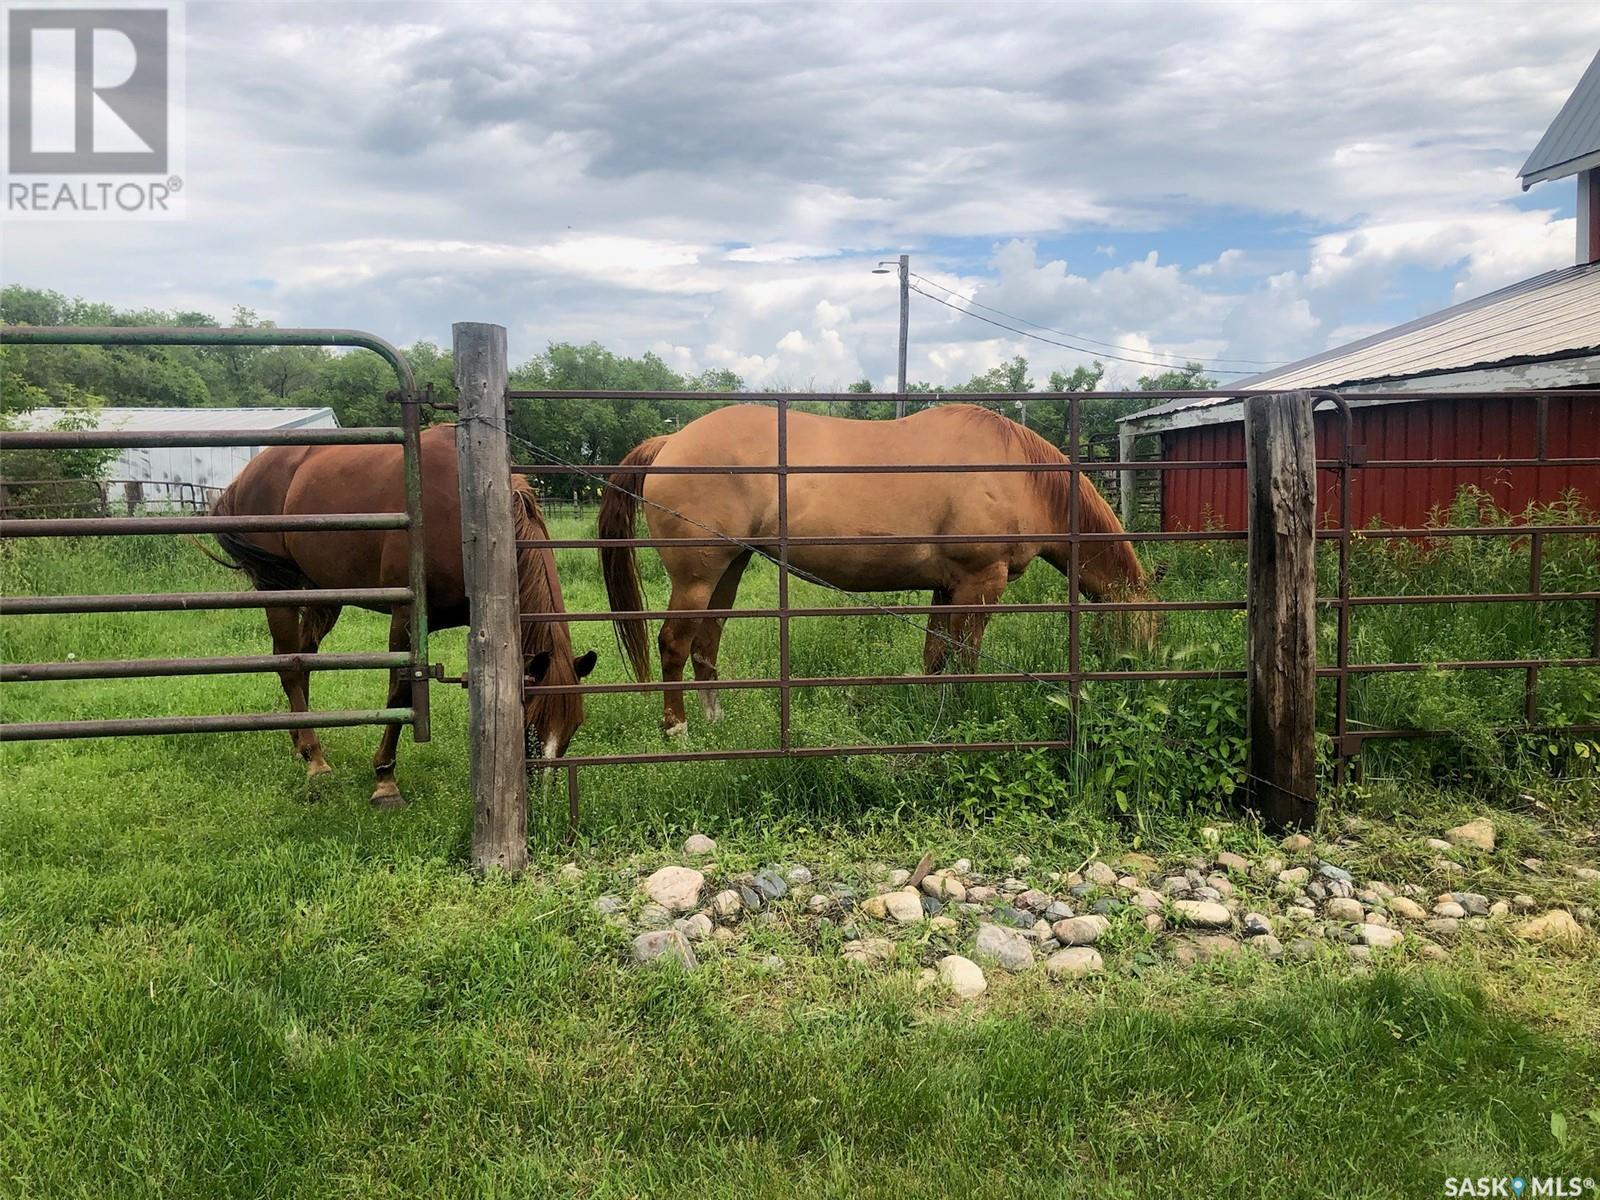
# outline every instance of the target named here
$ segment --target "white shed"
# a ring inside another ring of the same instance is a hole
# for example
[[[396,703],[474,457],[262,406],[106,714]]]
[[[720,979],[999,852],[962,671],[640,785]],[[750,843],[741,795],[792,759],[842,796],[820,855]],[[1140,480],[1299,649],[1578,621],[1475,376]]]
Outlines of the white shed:
[[[160,508],[203,508],[219,490],[228,485],[262,446],[233,446],[229,447],[187,447],[131,448],[120,451],[104,470],[109,502]],[[332,408],[270,407],[224,408],[200,407],[103,407],[93,411],[95,427],[105,430],[226,430],[339,428]],[[24,420],[32,428],[50,428],[69,414],[66,409],[40,408],[25,414]]]

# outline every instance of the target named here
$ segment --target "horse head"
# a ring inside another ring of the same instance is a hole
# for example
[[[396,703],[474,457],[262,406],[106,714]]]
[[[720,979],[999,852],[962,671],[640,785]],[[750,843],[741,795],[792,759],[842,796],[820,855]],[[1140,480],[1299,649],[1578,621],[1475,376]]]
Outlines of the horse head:
[[[563,756],[585,717],[582,694],[548,691],[551,686],[572,686],[588,676],[595,666],[597,655],[593,649],[574,658],[568,646],[565,652],[538,651],[527,658],[524,667],[525,698],[524,703],[526,738],[530,757],[544,759],[555,759]]]

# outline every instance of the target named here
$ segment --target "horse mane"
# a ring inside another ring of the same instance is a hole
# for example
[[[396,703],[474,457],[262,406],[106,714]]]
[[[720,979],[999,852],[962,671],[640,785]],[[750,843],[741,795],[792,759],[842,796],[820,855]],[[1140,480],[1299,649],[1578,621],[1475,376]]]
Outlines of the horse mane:
[[[966,421],[1000,435],[1008,451],[1028,464],[1050,465],[1066,463],[1069,458],[1038,433],[990,409],[970,404],[947,405]],[[1071,519],[1071,472],[1062,471],[1042,471],[1026,475],[1031,485],[1059,530],[1069,529]],[[1082,555],[1082,563],[1104,556],[1119,576],[1130,594],[1144,590],[1144,574],[1131,542],[1090,543]],[[1106,533],[1124,532],[1120,520],[1092,482],[1079,472],[1079,532]]]
[[[552,552],[548,547],[518,549],[519,612],[526,614],[564,612],[564,603]],[[522,650],[525,663],[541,651],[551,656],[543,683],[557,685],[577,684],[568,625],[563,621],[522,622]],[[557,727],[574,730],[582,721],[582,697],[577,694],[549,694],[542,688],[534,688],[526,700],[527,723],[541,730]],[[512,476],[512,507],[516,540],[548,540],[549,532],[534,488],[524,475]]]

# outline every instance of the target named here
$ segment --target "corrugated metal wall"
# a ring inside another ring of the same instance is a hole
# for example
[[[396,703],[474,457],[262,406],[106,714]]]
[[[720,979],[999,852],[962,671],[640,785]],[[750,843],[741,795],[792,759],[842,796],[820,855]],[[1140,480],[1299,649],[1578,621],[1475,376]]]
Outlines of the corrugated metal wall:
[[[1532,457],[1536,452],[1535,406],[1531,399],[1460,399],[1416,401],[1353,410],[1353,440],[1371,459],[1488,458]],[[1462,486],[1472,484],[1489,493],[1501,508],[1515,513],[1531,502],[1549,503],[1571,488],[1600,508],[1600,466],[1526,468],[1362,468],[1355,471],[1352,492],[1352,521],[1359,527],[1376,519],[1391,527],[1424,526],[1432,509],[1449,504]],[[1243,528],[1245,521],[1245,480],[1243,470],[1163,471],[1162,500],[1164,529]],[[1600,456],[1600,400],[1573,397],[1549,393],[1547,453],[1551,457]],[[1183,461],[1243,459],[1243,426],[1232,423],[1173,431],[1163,435],[1164,458]],[[1318,458],[1338,458],[1338,426],[1332,414],[1318,411]],[[1336,520],[1336,475],[1319,471],[1319,512]]]

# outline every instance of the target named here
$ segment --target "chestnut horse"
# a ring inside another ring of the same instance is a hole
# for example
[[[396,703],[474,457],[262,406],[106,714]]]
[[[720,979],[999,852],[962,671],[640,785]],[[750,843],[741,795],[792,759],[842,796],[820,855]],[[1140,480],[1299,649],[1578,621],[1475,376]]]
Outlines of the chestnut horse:
[[[405,511],[403,451],[399,445],[273,446],[253,458],[212,507],[213,514],[242,516],[396,512]],[[408,586],[408,530],[219,534],[215,538],[233,561],[216,560],[245,573],[257,590]],[[431,426],[421,434],[427,617],[430,630],[468,625],[470,613],[464,578],[455,426]],[[566,622],[533,622],[523,625],[523,661],[531,683],[574,684],[593,668],[594,651],[574,659]],[[584,719],[581,695],[547,695],[535,687],[525,699],[525,721],[540,754],[560,757]],[[342,612],[338,605],[312,605],[296,608],[267,608],[266,617],[276,654],[314,654]],[[518,550],[520,605],[524,614],[565,611],[553,556],[547,548]],[[371,803],[387,809],[405,806],[394,777],[400,727],[386,725],[374,762],[376,781]],[[540,540],[549,536],[535,495],[525,478],[514,475],[512,497],[516,537]],[[307,763],[308,778],[331,772],[314,729],[292,730],[293,751]],[[292,712],[308,711],[309,671],[287,670],[279,673]],[[409,606],[377,606],[390,614],[389,649],[410,649]],[[402,670],[391,670],[387,707],[408,706],[412,687]]]
[[[776,409],[746,404],[712,411],[671,434],[650,439],[633,448],[611,478],[598,515],[601,538],[633,537],[637,495],[644,496],[649,533],[655,539],[687,539],[721,535],[770,552],[777,548],[777,479],[771,475],[650,475],[649,466],[715,465],[772,466],[776,461]],[[792,474],[787,485],[790,537],[885,535],[1058,534],[1069,530],[1069,473],[1059,471],[1019,472]],[[970,405],[948,403],[893,421],[854,420],[790,411],[787,458],[791,465],[1055,464],[1068,460],[1042,437],[993,411]],[[1044,542],[790,545],[790,565],[837,587],[852,591],[930,589],[935,605],[993,604],[1036,556],[1068,573],[1068,543]],[[731,608],[752,550],[732,544],[724,548],[659,548],[671,585],[670,610]],[[632,549],[607,547],[599,555],[620,644],[636,678],[649,679],[646,622],[626,615],[645,607]],[[1080,542],[1079,587],[1091,600],[1146,598],[1146,579],[1130,542]],[[678,682],[691,658],[697,680],[715,680],[723,620],[686,617],[665,620],[658,639],[664,681]],[[923,668],[931,675],[946,666],[953,645],[968,670],[978,655],[988,614],[935,614],[925,643]],[[1120,522],[1090,482],[1080,479],[1080,531],[1122,532]],[[687,729],[682,689],[665,691],[664,729],[670,737]],[[1154,613],[1140,611],[1131,618],[1137,637],[1146,644],[1155,637]],[[701,702],[708,721],[722,715],[714,690],[701,690]]]

